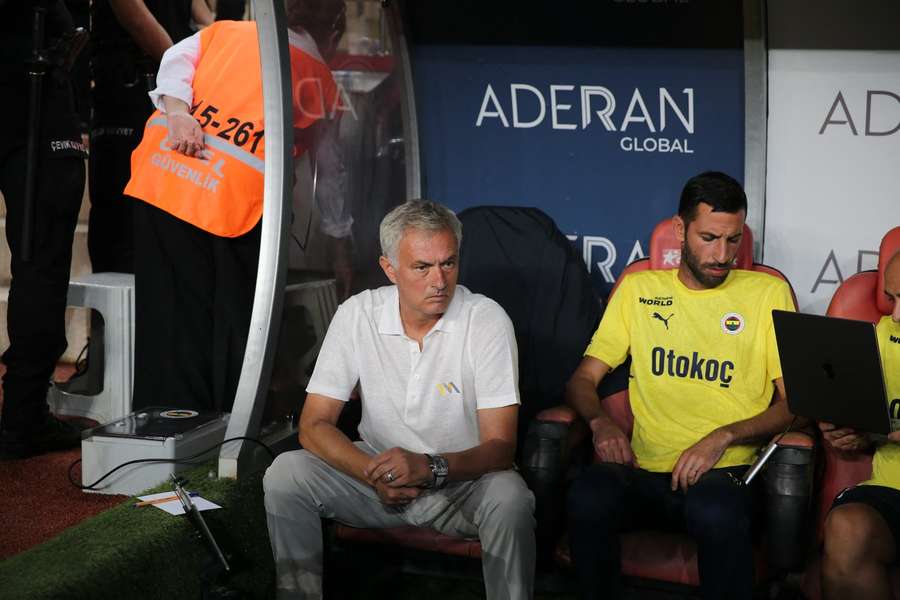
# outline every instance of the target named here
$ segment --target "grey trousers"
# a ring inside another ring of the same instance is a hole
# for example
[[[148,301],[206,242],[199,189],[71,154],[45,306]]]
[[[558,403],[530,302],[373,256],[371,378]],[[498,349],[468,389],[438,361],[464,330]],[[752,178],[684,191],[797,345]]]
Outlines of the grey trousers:
[[[430,490],[403,508],[383,505],[373,488],[337,470],[306,450],[282,453],[268,469],[263,480],[268,529],[276,566],[278,599],[322,599],[322,567],[323,561],[322,518],[332,519],[354,527],[383,528],[413,525],[430,527],[449,535],[479,539],[481,543],[484,581],[488,600],[528,599],[532,597],[535,558],[534,515],[534,496],[516,471],[491,472],[473,481],[452,483],[440,490]],[[363,442],[356,442],[357,446],[368,454],[375,454],[374,450]]]

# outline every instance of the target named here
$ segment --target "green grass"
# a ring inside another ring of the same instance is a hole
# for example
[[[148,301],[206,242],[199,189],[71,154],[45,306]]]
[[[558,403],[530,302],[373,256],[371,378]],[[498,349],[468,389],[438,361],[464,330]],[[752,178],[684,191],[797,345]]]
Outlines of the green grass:
[[[47,542],[0,563],[0,597],[19,600],[32,599],[118,599],[201,598],[201,573],[209,561],[209,554],[196,535],[193,527],[185,517],[174,517],[160,510],[146,508],[136,509],[128,502],[86,520]],[[186,472],[189,488],[221,506],[222,510],[204,511],[203,516],[218,542],[232,558],[236,571],[230,582],[231,586],[244,590],[248,598],[269,598],[274,568],[269,550],[262,499],[261,473],[239,481],[210,479],[207,474],[215,466],[211,464]],[[169,491],[172,486],[165,484],[150,491]]]
[[[131,507],[133,500],[92,517],[43,544],[0,562],[0,596],[3,600],[156,599],[194,599],[202,597],[202,573],[212,560],[186,517],[174,517],[156,509]],[[208,475],[216,466],[211,463],[184,473],[188,488],[223,507],[202,514],[219,545],[229,556],[234,572],[225,583],[243,599],[273,597],[274,568],[269,545],[263,503],[262,472],[237,481],[212,479]],[[373,547],[341,552],[332,558],[341,564],[338,584],[353,581],[342,597],[356,599],[388,598],[400,600],[425,599],[475,600],[486,597],[479,577],[480,567],[474,560],[465,565],[468,578],[450,578],[401,572],[400,561],[394,562],[390,554]],[[572,599],[574,594],[536,593],[538,600]],[[444,574],[443,561],[430,554],[433,574]],[[169,491],[172,486],[165,484],[149,491]]]

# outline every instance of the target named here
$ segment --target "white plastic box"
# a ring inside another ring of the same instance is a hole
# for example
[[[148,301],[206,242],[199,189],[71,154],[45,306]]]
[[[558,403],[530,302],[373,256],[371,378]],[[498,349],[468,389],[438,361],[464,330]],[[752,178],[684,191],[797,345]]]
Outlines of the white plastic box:
[[[102,319],[102,327],[95,318],[91,320],[89,355],[92,360],[83,379],[57,383],[48,390],[48,403],[55,414],[82,416],[103,423],[119,418],[130,413],[133,383],[134,329],[134,275],[119,273],[92,273],[70,280],[67,298],[67,306],[89,308],[99,313]],[[100,386],[94,392],[79,388],[87,383]]]
[[[93,429],[82,442],[82,485],[90,485],[118,466],[133,460],[144,459],[187,459],[203,451],[202,455],[190,460],[198,464],[218,455],[219,447],[215,445],[223,441],[229,415],[153,407],[131,413],[113,422]],[[171,479],[173,473],[191,468],[191,464],[175,464],[171,462],[147,462],[130,465],[117,470],[99,483],[95,489],[85,491],[109,494],[135,495]]]

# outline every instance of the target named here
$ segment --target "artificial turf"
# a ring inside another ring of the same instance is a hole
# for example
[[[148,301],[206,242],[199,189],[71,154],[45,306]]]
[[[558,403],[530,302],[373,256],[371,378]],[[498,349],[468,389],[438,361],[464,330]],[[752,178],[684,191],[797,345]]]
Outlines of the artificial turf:
[[[51,540],[0,562],[0,599],[20,600],[139,599],[266,599],[274,597],[274,566],[270,550],[264,510],[261,472],[238,480],[214,479],[215,462],[181,473],[187,481],[186,487],[224,508],[201,513],[231,564],[233,572],[224,576],[210,568],[216,562],[186,517],[170,515],[153,507],[133,508],[134,498],[69,528]],[[390,554],[369,549],[360,553],[344,553],[336,559],[341,562],[340,575],[326,589],[339,592],[337,597],[355,599],[365,598],[474,600],[485,597],[478,566],[473,563],[475,578],[439,578],[440,570],[427,576],[406,573],[392,568]],[[573,598],[572,594],[537,593],[539,599]],[[170,483],[150,489],[147,493],[171,490]]]
[[[201,598],[204,594],[204,577],[214,580],[206,589],[224,584],[241,592],[240,598],[270,598],[274,567],[269,548],[262,498],[261,472],[236,481],[209,478],[214,462],[183,473],[187,488],[224,507],[202,513],[213,535],[232,563],[232,576],[215,578],[210,554],[186,517],[170,515],[153,507],[133,508],[133,499],[84,521],[43,544],[0,562],[0,599],[120,599]],[[171,490],[171,484],[164,484],[147,492]]]

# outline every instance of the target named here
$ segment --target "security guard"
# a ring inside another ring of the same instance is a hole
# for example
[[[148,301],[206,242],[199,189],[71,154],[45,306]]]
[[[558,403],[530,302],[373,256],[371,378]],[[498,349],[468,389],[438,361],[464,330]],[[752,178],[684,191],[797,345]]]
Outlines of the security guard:
[[[133,272],[133,203],[122,196],[130,173],[129,157],[141,139],[144,123],[154,109],[146,93],[155,86],[155,77],[163,52],[175,43],[193,34],[190,24],[192,17],[201,25],[209,24],[213,18],[209,12],[200,12],[206,4],[190,0],[94,0],[92,4],[91,67],[94,84],[92,91],[93,119],[91,127],[91,154],[89,164],[91,204],[88,238],[89,253],[94,272]]]
[[[250,322],[260,241],[264,164],[266,149],[259,49],[255,22],[220,21],[174,46],[163,58],[157,88],[151,95],[160,108],[147,122],[143,140],[132,156],[132,176],[124,192],[135,199],[135,255],[136,313],[134,409],[163,403],[185,408],[231,410],[242,365]],[[340,95],[324,57],[333,50],[344,29],[344,3],[339,0],[305,0],[288,4],[289,38],[293,84],[295,151],[298,155],[319,144],[320,125],[333,117]]]
[[[85,155],[68,72],[77,44],[71,17],[61,0],[0,0],[0,103],[6,117],[4,134],[0,138],[0,187],[6,204],[6,234],[11,254],[11,279],[8,301],[7,323],[10,345],[1,357],[7,369],[3,377],[3,405],[0,423],[0,458],[22,458],[38,453],[80,444],[80,429],[49,414],[46,399],[49,382],[57,362],[67,346],[64,321],[74,233],[84,189]],[[24,230],[28,165],[28,135],[36,141],[32,178],[31,226]],[[35,14],[43,27],[43,36],[35,25]],[[28,124],[31,117],[36,128],[30,133]]]

